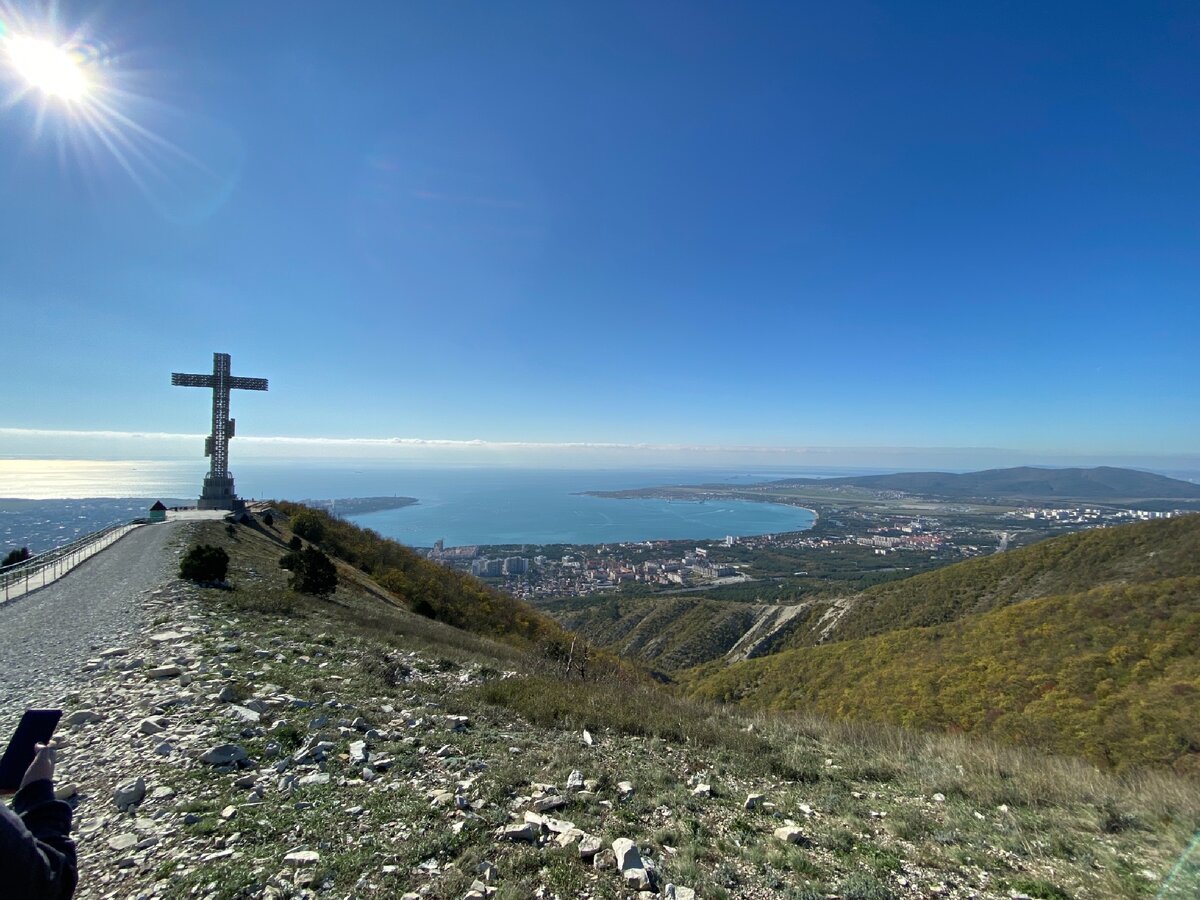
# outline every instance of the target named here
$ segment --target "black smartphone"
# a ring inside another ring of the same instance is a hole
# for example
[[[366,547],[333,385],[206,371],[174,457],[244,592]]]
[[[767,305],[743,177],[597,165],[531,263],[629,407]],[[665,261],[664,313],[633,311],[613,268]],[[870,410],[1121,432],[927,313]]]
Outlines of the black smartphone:
[[[14,792],[18,790],[25,773],[35,756],[35,745],[49,743],[62,714],[61,710],[31,709],[25,712],[0,762],[0,792]]]

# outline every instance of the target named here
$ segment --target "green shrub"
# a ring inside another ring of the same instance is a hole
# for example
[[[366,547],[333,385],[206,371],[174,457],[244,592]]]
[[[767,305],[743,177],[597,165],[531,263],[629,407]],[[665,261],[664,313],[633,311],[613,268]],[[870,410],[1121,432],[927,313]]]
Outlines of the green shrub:
[[[228,553],[222,548],[204,544],[191,547],[180,561],[180,578],[202,583],[223,582],[227,574],[229,562]]]
[[[6,555],[0,564],[0,568],[6,567],[12,565],[25,561],[31,558],[31,554],[27,546],[22,548],[13,550]]]
[[[325,527],[321,517],[315,512],[311,510],[305,510],[294,515],[292,519],[292,530],[294,534],[309,541],[319,543],[325,538]]]
[[[336,566],[328,556],[319,549],[310,545],[301,551],[288,553],[279,562],[281,567],[293,571],[288,585],[297,592],[323,597],[334,593],[337,586],[337,575]]]

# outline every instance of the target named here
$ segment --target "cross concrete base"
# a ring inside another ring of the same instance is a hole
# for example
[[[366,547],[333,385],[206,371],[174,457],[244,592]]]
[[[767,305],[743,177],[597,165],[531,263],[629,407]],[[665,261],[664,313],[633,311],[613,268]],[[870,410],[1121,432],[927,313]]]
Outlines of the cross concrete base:
[[[244,509],[245,505],[243,501],[236,496],[234,489],[234,480],[231,475],[219,476],[214,476],[210,474],[204,480],[202,493],[197,504],[198,509],[205,510],[226,510],[235,511]]]

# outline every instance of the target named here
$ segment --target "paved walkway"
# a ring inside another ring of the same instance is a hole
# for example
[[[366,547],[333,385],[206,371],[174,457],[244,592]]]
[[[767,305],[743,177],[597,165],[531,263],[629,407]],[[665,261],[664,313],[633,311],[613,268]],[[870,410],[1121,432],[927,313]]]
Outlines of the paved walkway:
[[[0,584],[0,605],[13,601],[53,583],[96,554],[106,549],[136,529],[147,527],[161,527],[156,525],[130,524],[113,530],[97,540],[46,566],[29,572],[27,576],[11,583]],[[167,523],[222,518],[228,512],[219,510],[185,510],[167,512]]]
[[[113,530],[97,540],[43,567],[27,567],[23,579],[4,584],[0,589],[0,604],[15,601],[54,582],[86,560],[107,548],[135,529],[148,526],[131,524]]]
[[[69,690],[81,666],[100,650],[129,641],[145,620],[144,605],[146,597],[177,576],[182,522],[222,517],[223,512],[190,512],[171,515],[166,523],[136,527],[77,565],[50,584],[15,602],[0,605],[0,733],[6,733],[26,707],[55,706]]]

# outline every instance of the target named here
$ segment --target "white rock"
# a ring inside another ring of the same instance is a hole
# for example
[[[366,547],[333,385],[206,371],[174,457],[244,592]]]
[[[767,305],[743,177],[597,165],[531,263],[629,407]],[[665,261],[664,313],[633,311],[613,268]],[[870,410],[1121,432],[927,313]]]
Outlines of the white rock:
[[[632,869],[644,869],[644,865],[636,844],[628,838],[618,838],[613,841],[612,848],[618,869],[622,872]]]
[[[557,834],[562,834],[576,830],[575,824],[571,822],[557,819],[547,816],[542,819],[542,823],[550,831]]]
[[[320,855],[317,851],[307,850],[291,851],[285,855],[283,862],[286,864],[298,867],[300,866],[313,865],[320,861]]]
[[[562,808],[567,805],[567,799],[560,795],[552,795],[533,801],[531,806],[534,811],[539,813],[551,811]]]
[[[146,717],[139,723],[138,730],[141,734],[148,735],[153,735],[158,734],[166,730],[170,722],[166,717],[160,716]]]
[[[622,877],[627,887],[632,890],[643,891],[649,891],[652,886],[652,880],[648,871],[644,868],[631,868],[622,870]]]
[[[114,803],[118,809],[127,810],[141,803],[146,793],[146,787],[144,779],[140,776],[135,780],[119,786],[114,793]]]
[[[805,838],[801,829],[793,826],[786,826],[775,829],[773,833],[775,838],[788,844],[798,845],[804,842]]]
[[[225,744],[210,749],[200,757],[200,761],[213,765],[229,765],[244,762],[249,758],[246,750],[239,745],[231,744]]]
[[[235,704],[230,704],[227,709],[231,716],[239,720],[247,723],[256,724],[260,722],[261,718],[260,713],[243,706]]]
[[[599,837],[591,835],[586,835],[580,840],[579,847],[579,854],[581,859],[585,861],[593,859],[603,848],[603,842]]]
[[[101,721],[104,716],[93,710],[84,709],[72,713],[68,715],[62,720],[64,725],[74,727]]]
[[[540,827],[530,823],[514,823],[500,827],[495,834],[498,839],[512,841],[536,843],[540,833]]]
[[[139,839],[135,833],[121,833],[108,838],[107,842],[109,847],[118,852],[131,849],[137,844]]]

